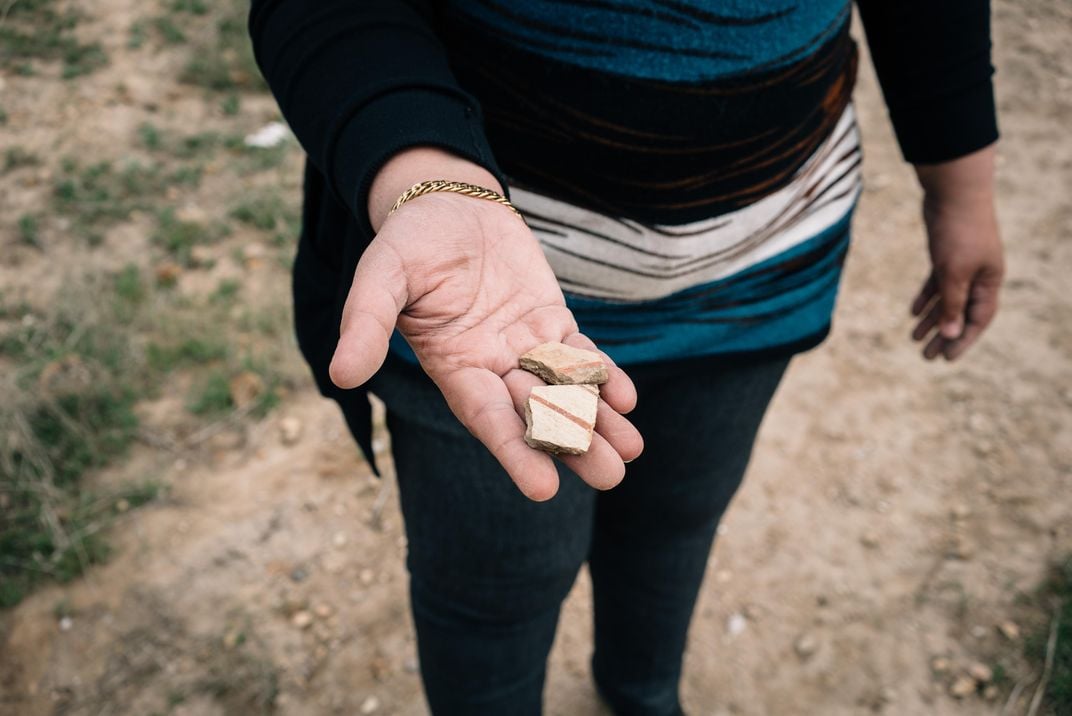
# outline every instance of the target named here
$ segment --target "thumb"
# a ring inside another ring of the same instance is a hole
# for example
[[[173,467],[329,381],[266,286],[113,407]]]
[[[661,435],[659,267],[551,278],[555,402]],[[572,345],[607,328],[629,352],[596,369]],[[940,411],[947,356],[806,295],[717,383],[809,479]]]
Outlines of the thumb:
[[[349,389],[363,384],[377,372],[385,360],[390,337],[395,327],[398,316],[407,303],[406,279],[400,259],[393,250],[374,240],[363,254],[356,268],[351,288],[344,307],[340,329],[340,337],[329,370],[330,379],[340,388]]]
[[[939,329],[940,334],[947,339],[957,339],[964,330],[964,316],[970,285],[969,277],[956,270],[944,272],[939,279],[939,291],[941,306]]]

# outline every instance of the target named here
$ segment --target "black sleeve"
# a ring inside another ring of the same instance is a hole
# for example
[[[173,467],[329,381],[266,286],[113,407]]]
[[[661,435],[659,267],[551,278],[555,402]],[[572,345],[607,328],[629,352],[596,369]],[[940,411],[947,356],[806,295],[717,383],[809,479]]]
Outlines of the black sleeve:
[[[910,162],[921,164],[941,162],[962,156],[991,144],[998,136],[992,77],[989,0],[857,0],[875,67],[904,157]]]
[[[326,177],[330,190],[350,209],[363,230],[371,234],[367,213],[367,193],[377,170],[394,154],[408,147],[425,144],[443,148],[481,165],[505,182],[485,139],[478,103],[459,87],[448,66],[446,55],[434,32],[434,13],[428,1],[416,0],[252,0],[249,24],[255,57],[285,117],[316,168]]]

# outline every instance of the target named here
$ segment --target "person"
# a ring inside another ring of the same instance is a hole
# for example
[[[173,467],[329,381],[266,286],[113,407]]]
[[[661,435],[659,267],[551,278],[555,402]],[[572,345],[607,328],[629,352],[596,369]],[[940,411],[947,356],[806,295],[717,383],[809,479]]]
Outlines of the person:
[[[680,715],[679,682],[689,623],[719,519],[742,479],[762,416],[793,354],[818,346],[828,332],[860,183],[860,147],[851,97],[857,66],[849,0],[762,3],[736,0],[343,1],[253,0],[249,25],[258,64],[308,157],[302,231],[293,270],[298,341],[321,391],[338,402],[354,436],[371,459],[368,389],[385,399],[406,534],[411,604],[425,695],[433,714],[538,714],[560,606],[583,563],[589,566],[593,590],[595,687],[615,714]],[[955,360],[976,341],[996,311],[1003,262],[993,203],[995,119],[988,2],[857,1],[899,144],[920,179],[932,270],[912,306],[925,358]],[[594,441],[588,454],[554,460],[524,443],[521,405],[537,378],[518,369],[519,355],[546,340],[601,350],[613,367],[601,396]]]

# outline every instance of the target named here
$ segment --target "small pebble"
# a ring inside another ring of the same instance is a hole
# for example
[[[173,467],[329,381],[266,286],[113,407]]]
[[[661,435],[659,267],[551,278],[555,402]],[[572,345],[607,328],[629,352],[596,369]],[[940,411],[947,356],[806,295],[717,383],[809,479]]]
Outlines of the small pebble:
[[[68,616],[64,616],[59,620],[58,625],[60,630],[64,632],[68,631],[72,628],[73,624],[73,620]]]
[[[726,631],[731,636],[736,636],[742,633],[747,628],[747,620],[741,613],[733,613],[728,618],[726,624]]]
[[[978,682],[982,684],[989,683],[993,677],[993,672],[991,668],[985,664],[980,662],[974,662],[969,665],[968,670],[969,675]]]
[[[328,619],[334,612],[333,608],[327,604],[319,604],[314,607],[314,612],[316,616],[322,619]]]
[[[336,532],[333,537],[333,543],[335,547],[342,547],[346,545],[348,540],[347,535],[343,532]]]
[[[372,569],[366,568],[360,571],[359,575],[359,579],[363,585],[370,585],[374,581],[375,575]]]
[[[794,649],[799,657],[806,660],[815,654],[819,647],[818,641],[814,635],[809,633],[800,635],[794,644]]]
[[[950,686],[950,694],[957,699],[962,699],[974,693],[977,687],[976,681],[969,675],[964,675],[957,678]]]
[[[309,612],[305,610],[302,610],[295,613],[291,618],[292,625],[300,629],[306,629],[310,627],[313,622],[313,615]]]
[[[380,706],[380,700],[375,696],[368,696],[362,703],[360,709],[362,714],[368,715],[377,711]]]
[[[931,667],[934,672],[940,674],[946,673],[950,670],[951,666],[950,660],[948,658],[939,656],[931,660]]]
[[[1011,641],[1018,640],[1021,634],[1019,626],[1016,623],[1009,620],[1005,620],[998,625],[998,629],[1002,635]]]
[[[296,444],[302,436],[303,428],[301,421],[294,417],[286,417],[281,420],[279,425],[280,437],[283,444],[289,446]]]
[[[998,687],[994,685],[988,685],[983,692],[983,698],[988,701],[992,701],[996,700],[999,695],[1000,691]]]

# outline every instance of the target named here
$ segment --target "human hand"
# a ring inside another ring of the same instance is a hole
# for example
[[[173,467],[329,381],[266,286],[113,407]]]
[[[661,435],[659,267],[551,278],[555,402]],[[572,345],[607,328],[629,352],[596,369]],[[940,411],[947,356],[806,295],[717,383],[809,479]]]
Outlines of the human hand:
[[[923,211],[932,270],[911,306],[912,315],[921,318],[911,334],[915,341],[925,341],[923,355],[929,361],[941,355],[950,361],[957,359],[976,341],[995,316],[998,306],[998,296],[1004,272],[1004,258],[994,207],[993,184],[994,145],[964,157],[940,164],[916,166],[916,170],[924,190]]]
[[[543,382],[518,367],[519,355],[544,342],[559,341],[582,348],[597,349],[579,330],[537,241],[522,221],[507,208],[490,201],[448,193],[434,193],[412,199],[383,221],[378,233],[359,261],[343,314],[340,339],[330,369],[332,380],[342,388],[356,387],[369,379],[383,364],[392,330],[397,326],[459,420],[492,452],[520,489],[531,500],[546,500],[556,493],[559,479],[551,458],[524,443],[523,405],[531,387]],[[642,451],[642,438],[622,414],[634,408],[637,394],[629,378],[604,356],[611,368],[609,381],[602,387],[593,445],[584,456],[560,456],[563,462],[594,488],[610,489],[624,477],[624,461],[632,460]]]

